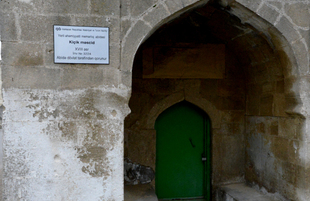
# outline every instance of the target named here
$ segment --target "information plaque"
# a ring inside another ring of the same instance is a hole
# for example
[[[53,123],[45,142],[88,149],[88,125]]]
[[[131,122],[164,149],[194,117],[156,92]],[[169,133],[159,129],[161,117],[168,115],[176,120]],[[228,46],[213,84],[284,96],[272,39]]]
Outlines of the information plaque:
[[[66,26],[54,25],[54,63],[68,63],[91,64],[109,64],[109,28],[103,27],[95,27],[73,26]]]

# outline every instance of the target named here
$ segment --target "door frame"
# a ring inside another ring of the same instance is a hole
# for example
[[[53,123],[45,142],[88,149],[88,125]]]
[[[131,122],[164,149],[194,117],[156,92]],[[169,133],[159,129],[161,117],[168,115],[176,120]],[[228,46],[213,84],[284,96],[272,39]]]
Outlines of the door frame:
[[[203,181],[204,181],[203,185],[204,191],[204,199],[207,201],[211,201],[212,193],[212,131],[211,120],[210,116],[206,113],[206,111],[202,109],[198,106],[197,105],[185,100],[183,100],[171,105],[163,110],[156,116],[156,120],[154,122],[154,130],[155,128],[155,124],[158,117],[164,112],[168,109],[182,102],[185,102],[195,107],[200,110],[201,113],[203,113],[204,123],[204,132],[203,130],[204,135],[203,144],[205,156],[208,160],[203,164],[204,166],[204,177]],[[154,147],[157,147],[157,143],[156,141],[156,146]],[[157,155],[157,150],[155,152]],[[155,156],[155,160],[156,158],[158,156]],[[188,199],[186,198],[181,198],[184,199]],[[166,199],[162,199],[160,200],[164,200]],[[156,163],[155,166],[157,165]],[[155,186],[156,188],[156,183]]]

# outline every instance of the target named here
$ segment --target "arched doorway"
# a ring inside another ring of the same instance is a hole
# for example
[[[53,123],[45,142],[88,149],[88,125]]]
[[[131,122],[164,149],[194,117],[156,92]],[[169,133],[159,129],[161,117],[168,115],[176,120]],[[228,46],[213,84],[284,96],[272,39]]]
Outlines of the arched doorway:
[[[199,108],[187,102],[183,101],[172,106],[159,115],[155,123],[156,135],[156,193],[159,199],[193,198],[210,198],[210,174],[211,170],[210,163],[211,159],[210,148],[210,121],[208,116]]]

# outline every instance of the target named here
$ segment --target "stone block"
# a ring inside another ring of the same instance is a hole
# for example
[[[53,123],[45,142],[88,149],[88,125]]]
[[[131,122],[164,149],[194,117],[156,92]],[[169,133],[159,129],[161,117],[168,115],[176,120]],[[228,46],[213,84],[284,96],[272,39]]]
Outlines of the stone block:
[[[306,28],[309,28],[310,24],[308,19],[310,18],[309,8],[309,4],[307,4],[304,2],[293,2],[295,3],[285,4],[284,9],[285,13],[290,17],[295,25]]]
[[[140,15],[145,12],[147,12],[147,10],[153,7],[156,7],[157,5],[157,0],[130,0],[131,10],[131,16],[136,17]]]
[[[133,162],[138,163],[145,166],[150,166],[154,171],[155,169],[156,149],[156,131],[154,130],[141,130],[140,132],[134,131],[129,133],[129,138],[128,145],[130,148],[128,154],[128,158]]]
[[[42,41],[46,41],[52,43],[53,41],[53,33],[54,29],[53,25],[70,25],[71,21],[70,17],[54,16],[36,16],[25,14],[27,15],[22,15],[20,21],[21,35],[21,39],[25,41],[36,41],[34,42]]]
[[[243,124],[245,121],[245,112],[243,111],[225,111],[224,113],[223,111],[222,118],[222,122],[227,122],[238,123]]]
[[[293,25],[287,18],[283,16],[280,20],[275,26],[281,33],[285,36],[289,43],[291,43],[295,41],[300,39],[301,37],[301,35],[295,30]]]
[[[133,67],[133,62],[135,54],[139,46],[143,40],[144,38],[150,30],[151,28],[142,21],[138,21],[131,30],[131,31],[124,40],[124,45],[122,51],[122,65],[121,70],[127,71],[131,71]]]
[[[269,6],[267,5],[269,4],[265,4],[261,7],[260,8],[257,13],[264,19],[268,21],[269,23],[274,24],[277,19],[279,15],[279,14],[276,10]]]
[[[278,94],[284,93],[284,80],[279,80],[281,81],[277,81],[276,84],[276,93],[280,93]]]
[[[3,78],[2,76],[3,84],[3,88],[13,88],[34,89],[59,89],[60,87],[60,69],[52,69],[41,67],[29,67],[25,66],[21,67],[9,66],[3,66],[2,68],[3,74],[2,72]]]
[[[215,79],[204,79],[202,80],[201,81],[200,88],[200,92],[201,96],[206,97],[204,98],[209,97],[213,97],[217,95],[218,87],[218,81]]]
[[[103,68],[97,67],[91,68],[93,67],[83,68],[76,68],[72,67],[74,68],[65,68],[62,70],[61,81],[61,89],[81,89],[86,88],[97,87],[103,84]]]
[[[31,14],[43,13],[43,9],[42,8],[44,5],[44,1],[42,0],[23,1],[18,0],[5,0],[1,2],[1,9],[4,11],[8,12],[13,11],[13,10],[18,12],[19,13],[33,13]]]
[[[92,17],[86,16],[88,17],[76,17],[75,19],[77,27],[78,26],[87,26],[108,27],[109,29],[109,42],[110,44],[115,43],[119,44],[120,36],[120,20],[116,18],[112,18],[108,16],[98,17]]]
[[[129,89],[127,90],[132,90],[131,85],[132,87],[132,72],[130,71],[121,71],[121,81],[122,85],[123,85]]]
[[[170,13],[166,9],[162,4],[157,4],[155,8],[154,6],[154,9],[148,12],[143,18],[145,21],[149,23],[152,27],[159,26],[159,22],[161,22],[163,18],[164,19],[169,16]]]
[[[260,103],[259,105],[260,100],[260,96],[256,95],[255,96],[253,95],[249,95],[251,96],[247,96],[246,101],[247,101],[246,106],[246,114],[249,115],[259,115],[260,113]]]
[[[127,17],[129,15],[130,11],[130,5],[128,0],[120,0],[121,18],[122,17]]]
[[[2,50],[6,50],[2,52],[2,59],[5,64],[5,65],[16,66],[42,66],[43,64],[43,49],[42,45],[38,44],[24,43],[10,43],[4,42],[6,43],[2,43]]]
[[[119,16],[120,12],[120,0],[110,1],[112,0],[90,0],[91,2],[91,11],[90,9],[91,14],[107,16],[109,15],[112,16]]]
[[[268,119],[267,126],[268,131],[266,132],[270,135],[274,135],[277,136],[279,133],[279,125],[278,118],[276,117],[272,117]]]
[[[16,23],[16,19],[14,14],[12,13],[6,13],[1,10],[0,11],[0,16],[1,20],[0,23],[1,31],[0,35],[1,37],[1,41],[5,42],[6,41],[16,41],[18,40]]]
[[[118,88],[121,82],[121,74],[122,74],[118,69],[106,67],[107,68],[103,68],[103,85],[107,87],[113,87]]]
[[[229,180],[242,175],[244,170],[243,165],[244,167],[244,160],[245,156],[244,155],[244,146],[240,146],[242,139],[238,136],[223,136],[221,146],[223,150],[222,151],[222,155],[221,157],[223,161],[223,167],[227,167],[222,169],[222,178],[225,178],[225,180]]]
[[[285,117],[287,116],[285,108],[286,107],[285,96],[284,94],[274,94],[274,116],[280,116]]]
[[[241,4],[251,10],[255,12],[260,5],[262,1],[263,0],[259,0],[254,2],[251,0],[237,0],[237,2]]]
[[[297,132],[297,125],[300,129],[301,123],[301,119],[297,118],[293,118],[283,117],[284,118],[279,118],[279,136],[280,136],[284,137],[288,139],[301,140],[303,139],[303,133],[301,132]],[[299,131],[301,130],[299,129],[298,129]]]
[[[89,12],[89,10],[88,1],[82,0],[70,0],[66,1],[58,0],[44,0],[43,7],[43,12],[46,13],[52,13],[65,15],[72,14],[88,14]]]
[[[273,154],[276,158],[284,161],[288,161],[288,156],[289,140],[282,137],[274,137],[271,144],[271,150]]]
[[[298,165],[305,167],[305,163],[304,159],[306,158],[306,154],[308,154],[301,150],[303,150],[303,143],[301,141],[295,140],[291,140],[289,141],[288,152],[288,162],[289,162],[293,164]],[[303,155],[305,156],[302,156]]]
[[[295,53],[296,58],[298,65],[299,74],[302,75],[308,75],[310,70],[309,67],[309,52],[306,50],[310,47],[307,47],[307,45],[304,39],[298,41],[293,44],[292,45],[293,50]]]
[[[185,7],[183,6],[185,6],[183,2],[179,0],[167,0],[169,1],[165,1],[165,3],[168,8],[170,12],[170,13],[174,13],[178,11],[179,11]]]
[[[260,115],[267,116],[273,116],[274,110],[274,96],[272,95],[266,95],[268,96],[264,96],[260,97]]]
[[[132,21],[128,19],[122,19],[121,24],[121,39],[123,39],[127,33],[127,32],[131,26]]]
[[[112,67],[116,69],[120,69],[120,64],[121,66],[120,61],[121,63],[120,58],[121,50],[119,44],[115,43],[114,44],[110,44],[109,49],[109,65],[105,65],[103,66]]]

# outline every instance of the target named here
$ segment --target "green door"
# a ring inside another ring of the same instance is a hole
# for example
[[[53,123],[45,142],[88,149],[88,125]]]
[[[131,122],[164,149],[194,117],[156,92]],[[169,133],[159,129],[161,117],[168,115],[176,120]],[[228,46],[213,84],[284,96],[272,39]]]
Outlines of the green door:
[[[195,198],[205,197],[208,201],[210,197],[210,139],[209,127],[210,123],[206,114],[196,106],[184,101],[173,106],[164,111],[157,119],[155,125],[156,133],[156,193],[159,199]]]

